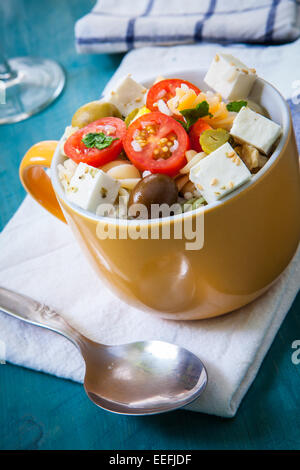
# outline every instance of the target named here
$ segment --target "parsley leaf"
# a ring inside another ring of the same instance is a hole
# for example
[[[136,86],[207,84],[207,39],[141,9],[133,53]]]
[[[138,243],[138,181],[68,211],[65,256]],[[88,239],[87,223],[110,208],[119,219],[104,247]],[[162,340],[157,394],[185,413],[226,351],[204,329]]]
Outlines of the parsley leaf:
[[[82,141],[85,145],[86,147],[91,148],[96,148],[100,150],[104,149],[110,146],[113,141],[118,140],[120,139],[118,138],[105,135],[102,131],[98,133],[89,133],[85,135],[82,139]]]
[[[200,103],[194,108],[185,109],[179,112],[184,116],[184,117],[186,121],[186,125],[187,129],[186,130],[188,131],[192,125],[196,123],[199,118],[203,117],[208,115],[208,116],[212,117],[212,115],[209,111],[209,104],[205,100]]]
[[[239,101],[233,101],[227,104],[226,106],[228,111],[237,112],[239,112],[241,108],[247,106],[247,101],[241,100]]]

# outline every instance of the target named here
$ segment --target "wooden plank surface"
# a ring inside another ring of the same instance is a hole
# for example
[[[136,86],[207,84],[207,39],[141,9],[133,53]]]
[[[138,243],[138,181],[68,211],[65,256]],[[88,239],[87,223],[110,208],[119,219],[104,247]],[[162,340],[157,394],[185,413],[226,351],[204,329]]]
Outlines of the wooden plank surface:
[[[8,364],[0,366],[0,449],[300,449],[300,410],[299,401],[300,379],[300,365],[294,365],[291,360],[293,340],[300,339],[300,295],[298,295],[236,417],[230,420],[184,411],[149,417],[129,417],[114,415],[99,409],[88,400],[81,386],[71,382]],[[0,229],[2,229],[19,205],[25,195],[18,178],[18,166],[25,151],[38,140],[58,138],[77,107],[87,101],[95,99],[120,63],[123,55],[77,56],[74,46],[73,35],[74,22],[92,7],[94,0],[80,0],[9,0],[14,6],[15,14],[8,19],[9,25],[5,39],[5,47],[8,56],[32,54],[56,59],[61,62],[67,72],[67,84],[63,95],[51,106],[41,113],[22,123],[0,127]]]

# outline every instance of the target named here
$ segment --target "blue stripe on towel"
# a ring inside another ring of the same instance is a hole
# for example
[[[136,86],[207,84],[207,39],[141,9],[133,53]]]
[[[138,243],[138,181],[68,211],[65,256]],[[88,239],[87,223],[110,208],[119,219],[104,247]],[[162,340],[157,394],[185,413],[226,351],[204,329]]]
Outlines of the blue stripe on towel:
[[[134,17],[129,20],[127,28],[126,37],[126,41],[127,47],[129,50],[133,48],[134,42],[134,33],[135,23],[138,17]],[[148,0],[148,3],[146,8],[144,12],[141,16],[143,17],[148,15],[152,9],[154,0]]]
[[[273,0],[267,20],[266,26],[266,30],[264,40],[265,43],[271,42],[273,38],[274,28],[276,13],[277,6],[278,6],[281,0]]]
[[[177,43],[177,41],[188,41],[192,42],[193,38],[193,34],[175,34],[171,35],[156,35],[155,37],[148,35],[142,36],[138,36],[138,42],[145,42],[160,43],[164,42],[168,43],[172,42]],[[79,38],[77,39],[77,43],[82,45],[95,44],[117,43],[122,43],[124,40],[124,38],[120,36],[110,37],[108,42],[107,36],[101,38],[97,37]]]
[[[204,24],[214,13],[215,8],[216,6],[217,0],[210,0],[210,3],[207,11],[203,19],[197,22],[195,26],[194,38],[196,42],[198,42],[202,40],[202,33]]]
[[[193,42],[194,40],[194,34],[173,34],[171,35],[156,35],[155,37],[148,35],[138,36],[137,41],[139,42],[152,43],[154,44],[159,43],[163,44],[164,43],[168,44],[172,42],[177,45],[178,41]],[[77,43],[81,45],[97,44],[118,43],[124,43],[124,37],[120,36],[116,36],[114,37],[110,37],[108,42],[107,36],[102,38],[96,37],[81,38],[77,38]],[[240,37],[234,37],[230,39],[226,38],[205,38],[205,42],[213,42],[224,45],[230,45],[230,44],[243,42],[244,38]],[[247,44],[257,44],[257,40],[249,40]]]
[[[134,37],[134,30],[135,22],[137,18],[131,18],[128,23],[126,35],[126,42],[128,49],[131,49],[133,47]],[[111,42],[111,38],[109,41]]]
[[[153,6],[154,0],[150,0],[148,3],[147,7],[143,15],[141,16],[145,16],[149,15],[150,11],[151,12]]]

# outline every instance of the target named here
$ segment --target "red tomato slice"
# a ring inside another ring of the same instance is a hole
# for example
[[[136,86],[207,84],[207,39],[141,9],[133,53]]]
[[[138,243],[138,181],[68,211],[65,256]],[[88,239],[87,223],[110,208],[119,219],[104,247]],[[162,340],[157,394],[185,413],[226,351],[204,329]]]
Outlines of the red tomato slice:
[[[124,142],[124,148],[128,157],[135,166],[141,171],[149,170],[153,173],[162,173],[173,177],[186,163],[185,153],[189,147],[189,138],[183,127],[173,118],[159,112],[153,112],[144,115],[137,119],[129,126]]]
[[[99,167],[111,161],[116,159],[122,150],[123,146],[123,139],[126,133],[126,125],[121,119],[113,117],[106,117],[93,122],[89,124],[85,127],[77,131],[68,138],[64,146],[64,150],[67,156],[77,163],[83,162],[94,167]],[[118,140],[114,140],[109,146],[101,150],[94,148],[89,148],[84,144],[82,140],[86,134],[93,133],[99,133],[102,132],[106,135],[114,138],[118,138]]]
[[[179,79],[167,79],[159,82],[153,85],[148,92],[146,105],[149,110],[154,111],[158,111],[157,106],[153,106],[161,99],[166,103],[169,99],[175,96],[176,92],[176,88],[180,88],[182,84],[188,85],[187,86],[196,92],[197,96],[201,90],[197,87],[191,83],[187,81]]]
[[[191,126],[189,133],[191,148],[198,152],[202,152],[203,151],[199,140],[202,133],[203,132],[208,129],[213,129],[210,125],[206,123],[206,121],[200,118],[195,124]]]

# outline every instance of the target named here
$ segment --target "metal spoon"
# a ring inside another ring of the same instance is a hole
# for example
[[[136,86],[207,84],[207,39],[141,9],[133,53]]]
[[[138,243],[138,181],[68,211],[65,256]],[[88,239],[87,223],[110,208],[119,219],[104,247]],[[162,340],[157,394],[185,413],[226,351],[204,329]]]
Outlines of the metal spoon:
[[[207,383],[207,374],[204,366],[198,357],[187,350],[170,343],[159,341],[142,341],[116,346],[108,346],[97,343],[85,337],[73,328],[57,313],[48,307],[30,298],[0,287],[0,310],[28,323],[49,329],[64,336],[75,344],[79,349],[85,361],[86,369],[84,383],[85,390],[89,398],[98,406],[112,412],[130,415],[145,415],[165,412],[184,406],[198,398],[205,388]]]

